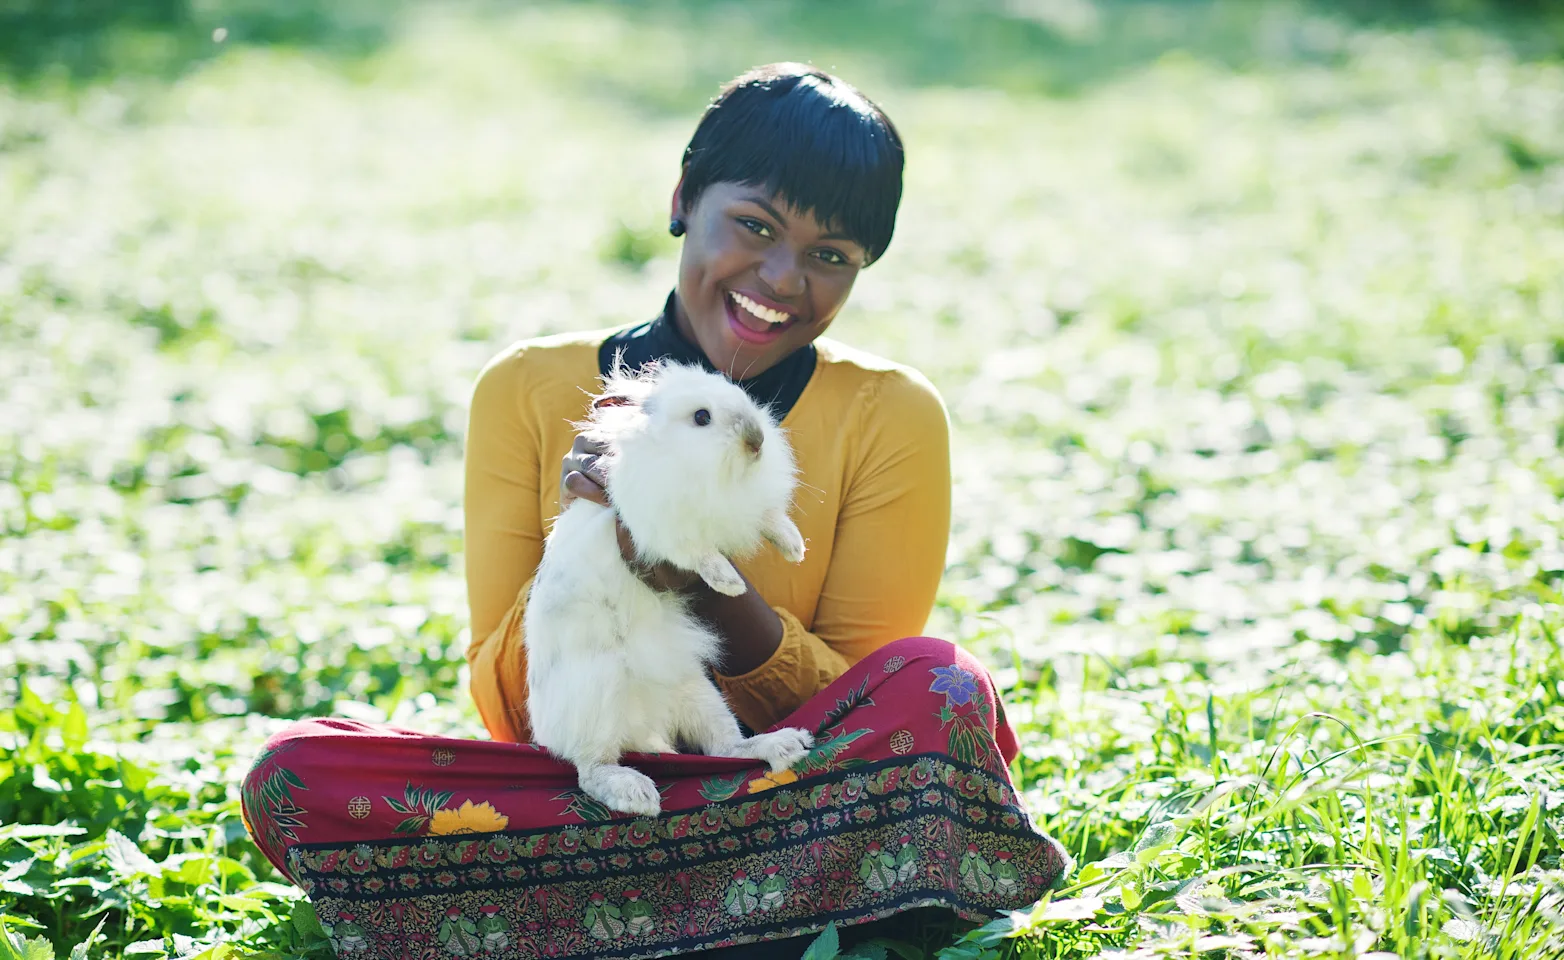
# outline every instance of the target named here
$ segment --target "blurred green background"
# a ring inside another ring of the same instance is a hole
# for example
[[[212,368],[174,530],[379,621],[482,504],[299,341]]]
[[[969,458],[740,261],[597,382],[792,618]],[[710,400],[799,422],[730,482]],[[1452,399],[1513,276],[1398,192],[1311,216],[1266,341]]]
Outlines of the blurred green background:
[[[862,278],[832,335],[922,368],[946,396],[956,444],[956,524],[933,632],[965,642],[993,663],[1025,748],[1015,773],[1034,814],[1083,864],[1064,906],[1016,917],[945,951],[946,957],[1558,956],[1564,787],[1564,612],[1564,15],[1550,3],[1005,0],[531,3],[0,0],[0,925],[0,955],[322,955],[324,932],[242,836],[236,783],[264,737],[288,719],[327,712],[481,736],[465,687],[459,460],[468,393],[482,362],[516,338],[644,320],[662,305],[679,251],[665,224],[680,150],[720,82],[759,62],[798,58],[838,72],[886,107],[908,142],[907,191],[894,244]]]
[[[897,84],[979,86],[1030,94],[1079,91],[1177,50],[1232,69],[1255,69],[1300,59],[1330,62],[1338,53],[1325,25],[1410,32],[1459,26],[1502,38],[1512,51],[1527,58],[1551,58],[1564,42],[1556,5],[1548,0],[1252,0],[1135,0],[1107,3],[1090,0],[980,0],[971,4],[928,0],[873,0],[847,5],[810,0],[778,0],[757,4],[720,0],[650,0],[646,2],[474,3],[439,4],[444,14],[492,23],[512,20],[526,8],[568,8],[573,15],[684,35],[686,55],[660,66],[691,81],[685,96],[703,97],[750,57],[843,57],[860,70],[870,65]],[[410,0],[9,0],[0,10],[0,53],[13,77],[91,79],[131,74],[170,79],[199,68],[222,53],[211,43],[213,31],[223,30],[227,43],[305,49],[340,58],[362,58],[396,45],[434,5]],[[713,42],[692,61],[688,44],[704,34]]]

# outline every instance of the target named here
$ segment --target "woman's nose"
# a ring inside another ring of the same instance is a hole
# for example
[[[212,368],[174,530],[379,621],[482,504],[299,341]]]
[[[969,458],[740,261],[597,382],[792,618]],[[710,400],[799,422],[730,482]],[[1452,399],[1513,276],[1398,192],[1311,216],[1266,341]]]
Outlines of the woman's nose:
[[[760,278],[778,298],[791,298],[801,296],[805,291],[805,275],[800,263],[800,253],[784,243],[774,245],[767,255],[760,268]]]

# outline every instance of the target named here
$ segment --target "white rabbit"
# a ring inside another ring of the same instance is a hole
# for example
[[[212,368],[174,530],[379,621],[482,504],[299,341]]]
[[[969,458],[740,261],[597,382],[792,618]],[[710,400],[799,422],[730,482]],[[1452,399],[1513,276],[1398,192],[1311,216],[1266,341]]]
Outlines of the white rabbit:
[[[779,772],[802,758],[814,743],[809,732],[794,727],[746,738],[706,670],[718,657],[720,639],[690,612],[682,595],[651,589],[622,560],[615,528],[616,509],[643,563],[667,562],[698,574],[711,588],[728,595],[743,594],[746,584],[726,557],[750,554],[767,538],[793,563],[803,559],[805,542],[787,513],[796,481],[793,454],[775,420],[724,377],[689,366],[659,363],[634,376],[619,372],[608,378],[581,430],[602,445],[606,488],[614,508],[577,498],[559,516],[549,536],[529,594],[524,623],[528,668],[528,708],[535,742],[577,767],[580,789],[613,810],[652,816],[660,813],[660,794],[649,776],[618,763],[624,752],[673,752],[680,742],[707,755],[758,759]]]

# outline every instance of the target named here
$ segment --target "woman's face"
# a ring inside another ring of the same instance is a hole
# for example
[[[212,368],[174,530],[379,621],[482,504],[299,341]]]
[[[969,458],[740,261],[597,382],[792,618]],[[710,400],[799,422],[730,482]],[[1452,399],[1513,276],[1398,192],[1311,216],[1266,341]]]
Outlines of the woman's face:
[[[684,219],[686,231],[677,286],[676,321],[684,337],[699,346],[713,366],[737,380],[757,375],[823,334],[845,302],[866,257],[864,247],[759,188],[724,182],[706,187],[692,209],[684,209],[677,189],[674,196],[674,215]]]

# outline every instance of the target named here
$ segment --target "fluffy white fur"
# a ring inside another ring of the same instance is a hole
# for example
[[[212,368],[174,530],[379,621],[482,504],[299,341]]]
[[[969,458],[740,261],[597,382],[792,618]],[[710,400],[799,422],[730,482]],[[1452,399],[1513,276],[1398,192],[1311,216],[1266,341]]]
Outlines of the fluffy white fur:
[[[810,733],[794,727],[743,739],[736,720],[705,670],[717,657],[720,640],[689,612],[683,598],[648,588],[621,559],[615,529],[616,509],[644,562],[667,562],[700,575],[714,590],[739,595],[745,584],[726,557],[748,555],[769,538],[791,562],[802,560],[805,543],[787,513],[796,481],[793,455],[776,421],[730,381],[696,368],[666,363],[633,377],[621,373],[608,378],[582,430],[604,444],[605,478],[614,510],[577,498],[557,518],[532,585],[525,616],[530,716],[535,742],[577,767],[581,790],[614,810],[653,816],[660,811],[660,794],[651,778],[618,762],[625,752],[672,752],[681,743],[708,755],[761,759],[775,772],[796,763],[812,745]],[[709,413],[709,424],[697,424],[699,410]]]

